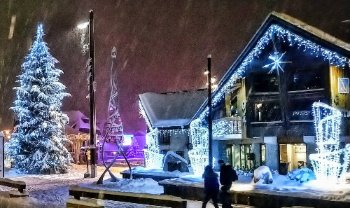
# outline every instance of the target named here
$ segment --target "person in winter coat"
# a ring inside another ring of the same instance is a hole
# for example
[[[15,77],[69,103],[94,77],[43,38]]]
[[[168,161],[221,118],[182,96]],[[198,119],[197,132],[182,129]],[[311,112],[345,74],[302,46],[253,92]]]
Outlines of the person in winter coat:
[[[231,165],[227,164],[225,164],[223,160],[219,160],[218,162],[220,166],[220,176],[221,192],[220,196],[222,204],[222,208],[228,208],[232,207],[231,204],[232,204],[230,195],[228,192],[230,189],[232,185],[232,182],[238,180],[238,177],[236,172]]]
[[[202,204],[202,208],[206,208],[206,205],[211,198],[213,202],[215,208],[219,208],[218,203],[218,199],[219,187],[218,176],[214,171],[212,167],[213,166],[207,165],[205,168],[204,172],[202,177],[204,178],[204,187],[205,195],[204,200]]]

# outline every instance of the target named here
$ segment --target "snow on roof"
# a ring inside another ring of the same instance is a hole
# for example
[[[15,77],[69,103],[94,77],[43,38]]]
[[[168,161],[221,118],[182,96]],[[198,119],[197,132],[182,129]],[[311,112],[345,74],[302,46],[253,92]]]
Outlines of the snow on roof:
[[[229,68],[220,81],[217,89],[213,92],[212,97],[214,98],[221,90],[221,89],[230,78],[235,71],[239,68],[242,63],[242,61],[252,49],[263,35],[264,33],[271,25],[276,24],[301,36],[311,41],[321,45],[326,48],[330,49],[331,51],[335,51],[349,58],[350,56],[350,44],[343,41],[321,30],[307,24],[295,18],[283,13],[271,12],[254,35],[238,57]],[[206,108],[208,100],[206,99],[195,114],[193,118],[197,118]]]
[[[80,111],[67,111],[63,112],[66,113],[69,118],[69,122],[68,125],[74,129],[78,131],[86,133],[89,131],[90,127],[89,122],[89,118],[86,116]],[[96,126],[96,131],[100,132],[100,130],[98,126]]]
[[[81,111],[77,111],[77,110],[75,111],[67,111],[63,112],[66,113],[69,118],[69,122],[68,125],[71,126],[72,126],[78,122],[79,122],[83,119],[89,120],[87,116],[85,116]]]
[[[207,97],[207,90],[198,90],[194,91],[185,91],[169,93],[157,93],[149,92],[138,95],[146,114],[150,121],[152,126],[156,128],[159,127],[182,127],[188,125],[196,112]]]
[[[290,24],[307,32],[323,40],[335,45],[348,51],[350,51],[350,44],[343,41],[319,29],[315,27],[311,26],[306,23],[301,21],[301,20],[295,18],[283,13],[273,12],[272,11],[268,17],[269,19],[272,15],[280,19],[285,21]]]

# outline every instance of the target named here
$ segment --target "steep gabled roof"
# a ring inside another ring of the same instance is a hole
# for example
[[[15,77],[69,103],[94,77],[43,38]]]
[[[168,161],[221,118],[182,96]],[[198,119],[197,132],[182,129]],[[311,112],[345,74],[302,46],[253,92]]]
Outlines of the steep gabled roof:
[[[89,119],[89,118],[80,111],[76,110],[71,110],[73,111],[67,111],[63,112],[66,113],[69,119],[68,126],[69,126],[76,130],[80,132],[88,133],[90,128]],[[98,126],[96,126],[96,130],[98,134],[100,134],[100,130]]]
[[[190,124],[192,118],[197,110],[207,97],[207,90],[197,90],[195,91],[187,91],[168,93],[156,93],[150,92],[144,93],[139,95],[139,97],[141,104],[144,109],[145,113],[151,124],[152,128],[161,128],[180,127],[184,127]]]
[[[215,106],[224,96],[226,90],[233,87],[238,79],[242,77],[247,67],[254,59],[260,55],[262,50],[268,43],[272,41],[272,36],[269,34],[276,34],[281,36],[287,42],[293,45],[297,45],[301,50],[308,51],[316,56],[320,56],[332,64],[341,66],[350,65],[350,44],[344,42],[324,32],[297,19],[282,13],[272,12],[268,16],[253,37],[233,64],[229,68],[220,81],[216,90],[212,95],[213,101],[212,105]],[[200,117],[202,119],[205,117],[207,109],[208,102],[206,99],[205,101],[196,113],[193,119]]]

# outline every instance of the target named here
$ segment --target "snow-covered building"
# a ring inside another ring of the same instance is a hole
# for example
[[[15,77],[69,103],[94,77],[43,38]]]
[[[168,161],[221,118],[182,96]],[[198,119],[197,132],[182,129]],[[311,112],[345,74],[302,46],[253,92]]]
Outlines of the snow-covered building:
[[[189,136],[189,125],[194,115],[204,101],[207,97],[207,90],[196,90],[194,91],[186,91],[167,93],[158,93],[148,92],[139,95],[140,110],[146,121],[148,128],[148,132],[146,136],[145,164],[147,167],[162,168],[163,164],[163,157],[168,151],[172,151],[183,158],[188,161],[188,151],[190,147]],[[174,164],[167,164],[168,169],[178,169],[181,167],[173,167]]]
[[[273,12],[266,19],[250,41],[222,78],[212,96],[213,115],[213,156],[215,160],[223,159],[242,169],[249,169],[264,163],[272,169],[278,170],[282,173],[303,165],[309,165],[309,155],[316,151],[314,122],[312,112],[312,104],[317,101],[321,101],[342,111],[341,145],[350,143],[349,136],[350,99],[349,84],[350,45],[318,29],[287,15]],[[193,118],[206,128],[208,109],[206,100]],[[205,141],[205,134],[194,134],[197,141]]]
[[[76,110],[71,110],[73,111],[67,111],[63,112],[66,113],[69,119],[69,123],[67,125],[76,130],[82,133],[89,133],[90,128],[89,119],[89,118],[80,111]],[[97,134],[101,134],[100,128],[97,125],[96,130]]]

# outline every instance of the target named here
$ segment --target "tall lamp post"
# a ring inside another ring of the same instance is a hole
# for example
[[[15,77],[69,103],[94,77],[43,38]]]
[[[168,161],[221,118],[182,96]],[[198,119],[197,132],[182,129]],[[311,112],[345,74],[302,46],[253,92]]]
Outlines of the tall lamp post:
[[[208,157],[209,165],[212,166],[213,164],[212,144],[212,86],[211,67],[211,55],[209,54],[207,58],[208,66],[207,64],[207,69],[205,72],[206,76],[207,74],[208,93],[208,133],[209,141],[208,145],[209,147],[209,152]]]
[[[89,73],[89,100],[90,116],[89,121],[90,119],[90,151],[91,173],[91,178],[95,178],[96,176],[96,118],[95,97],[96,86],[95,77],[95,61],[94,40],[94,23],[93,10],[90,10],[89,13]]]
[[[85,149],[90,151],[91,175],[88,170],[88,168],[84,176],[85,178],[87,177],[96,178],[96,119],[95,96],[96,87],[95,76],[95,67],[94,34],[94,23],[93,10],[89,10],[89,21],[77,25],[78,30],[79,29],[84,31],[88,26],[89,34],[89,40],[88,44],[84,44],[85,36],[85,31],[83,33],[81,38],[82,50],[83,54],[85,54],[88,48],[89,51],[88,68],[88,88],[89,92],[88,99],[89,97],[89,102],[90,118],[89,116],[90,124],[90,129],[89,133],[90,133],[89,147]],[[87,162],[87,169],[88,167],[88,160]]]

